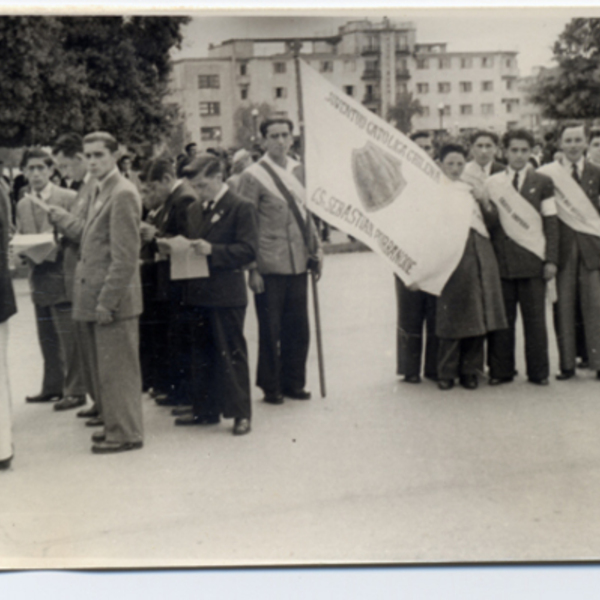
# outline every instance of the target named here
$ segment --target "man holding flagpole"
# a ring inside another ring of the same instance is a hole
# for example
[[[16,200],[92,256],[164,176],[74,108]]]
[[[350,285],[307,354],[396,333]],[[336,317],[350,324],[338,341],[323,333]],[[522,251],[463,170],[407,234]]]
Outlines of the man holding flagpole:
[[[264,401],[273,404],[282,404],[285,396],[292,399],[307,400],[312,396],[306,389],[306,364],[309,346],[308,298],[308,271],[312,269],[319,278],[322,265],[322,250],[314,222],[306,209],[302,165],[288,156],[293,140],[293,123],[287,119],[267,119],[260,127],[266,152],[260,160],[245,170],[240,179],[238,193],[254,204],[258,213],[259,235],[259,249],[255,267],[250,269],[249,284],[254,294],[259,327],[259,355],[257,373],[257,385],[265,392]]]

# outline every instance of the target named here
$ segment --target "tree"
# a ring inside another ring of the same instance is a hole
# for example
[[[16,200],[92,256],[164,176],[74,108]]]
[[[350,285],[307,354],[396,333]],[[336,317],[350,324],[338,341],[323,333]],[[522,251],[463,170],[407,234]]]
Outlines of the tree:
[[[413,116],[422,114],[423,110],[419,100],[413,98],[412,93],[408,92],[397,95],[397,101],[395,105],[389,108],[386,118],[389,122],[393,123],[396,128],[407,135],[411,130]]]
[[[238,108],[234,115],[235,141],[237,147],[242,148],[250,149],[260,141],[260,134],[258,131],[259,124],[273,114],[273,108],[267,103],[261,104],[254,104]],[[252,113],[255,110],[258,112],[255,118]]]
[[[164,103],[171,69],[170,50],[181,43],[181,27],[190,19],[179,17],[0,17],[0,145],[16,146],[37,143],[48,144],[64,131],[85,132],[96,129],[112,131],[123,143],[134,144],[157,141],[168,134],[176,118],[176,109]]]
[[[559,36],[553,47],[553,57],[557,64],[557,68],[543,70],[530,88],[529,97],[531,102],[540,106],[544,117],[552,119],[563,119],[572,118],[583,119],[594,118],[600,115],[600,19],[577,18],[571,20]]]

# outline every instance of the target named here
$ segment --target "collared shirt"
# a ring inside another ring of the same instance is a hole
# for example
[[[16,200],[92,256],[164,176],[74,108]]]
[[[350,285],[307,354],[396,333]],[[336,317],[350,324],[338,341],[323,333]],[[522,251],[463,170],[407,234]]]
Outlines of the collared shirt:
[[[491,170],[493,162],[493,160],[492,160],[484,166],[483,167],[477,163],[487,178],[488,177],[491,175]]]
[[[509,166],[507,168],[507,175],[512,186],[516,174],[518,176],[517,185],[517,191],[520,191],[522,187],[527,171],[527,166],[520,170],[521,171],[516,171]]]
[[[46,203],[48,203],[51,197],[52,193],[52,188],[54,184],[50,182],[40,191],[33,192],[34,194]]]
[[[176,179],[172,187],[171,188],[171,193],[173,193],[176,189],[182,185],[183,181],[183,179]]]
[[[576,166],[577,174],[581,178],[583,171],[585,162],[585,158],[583,156],[574,164],[573,162],[567,159],[564,160],[563,165],[570,175],[572,175],[573,168],[573,164],[577,165]]]
[[[219,191],[216,195],[214,199],[211,201],[206,202],[202,205],[206,208],[212,201],[213,204],[212,203],[213,211],[216,206],[218,202],[227,192],[229,188],[228,187],[224,182],[222,186]]]
[[[97,180],[98,184],[98,188],[100,192],[102,191],[105,186],[107,181],[117,173],[119,173],[119,171],[117,167],[113,167],[115,168],[112,170],[104,176],[101,180]]]
[[[266,160],[270,165],[284,170],[290,173],[292,173],[294,169],[298,163],[294,160],[290,160],[290,157],[286,157],[286,164],[284,168],[278,163],[277,163],[266,153],[262,156],[262,160]]]

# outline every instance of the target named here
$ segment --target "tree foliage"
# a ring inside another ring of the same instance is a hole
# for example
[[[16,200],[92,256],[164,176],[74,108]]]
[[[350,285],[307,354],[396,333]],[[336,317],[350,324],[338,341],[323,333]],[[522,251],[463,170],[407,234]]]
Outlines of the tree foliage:
[[[553,57],[557,64],[556,68],[542,71],[529,91],[530,101],[540,106],[544,117],[554,119],[576,118],[581,119],[600,117],[600,19],[577,18],[571,20],[560,35],[553,48]]]
[[[394,123],[396,128],[406,134],[410,133],[412,126],[412,119],[414,115],[422,114],[422,107],[419,100],[413,98],[412,93],[408,92],[398,95],[396,104],[390,107],[386,116],[388,121]]]
[[[181,17],[0,17],[0,146],[14,146],[51,143],[63,131],[86,132],[97,129],[112,131],[123,143],[156,142],[169,132],[176,116],[174,107],[163,102],[167,93],[171,67],[170,50],[181,43],[181,27],[189,19]]]

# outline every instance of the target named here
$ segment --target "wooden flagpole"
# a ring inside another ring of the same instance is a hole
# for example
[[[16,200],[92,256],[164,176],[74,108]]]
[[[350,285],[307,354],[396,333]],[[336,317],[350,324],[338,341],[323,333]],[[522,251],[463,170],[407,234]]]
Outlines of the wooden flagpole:
[[[324,361],[322,339],[322,334],[318,293],[316,273],[312,270],[310,272],[316,335],[320,389],[321,397],[326,398],[326,386]],[[300,152],[303,166],[305,163],[305,136],[302,86],[300,70],[300,51],[302,44],[300,40],[294,40],[293,45],[293,52],[295,71],[298,111],[300,138]]]

